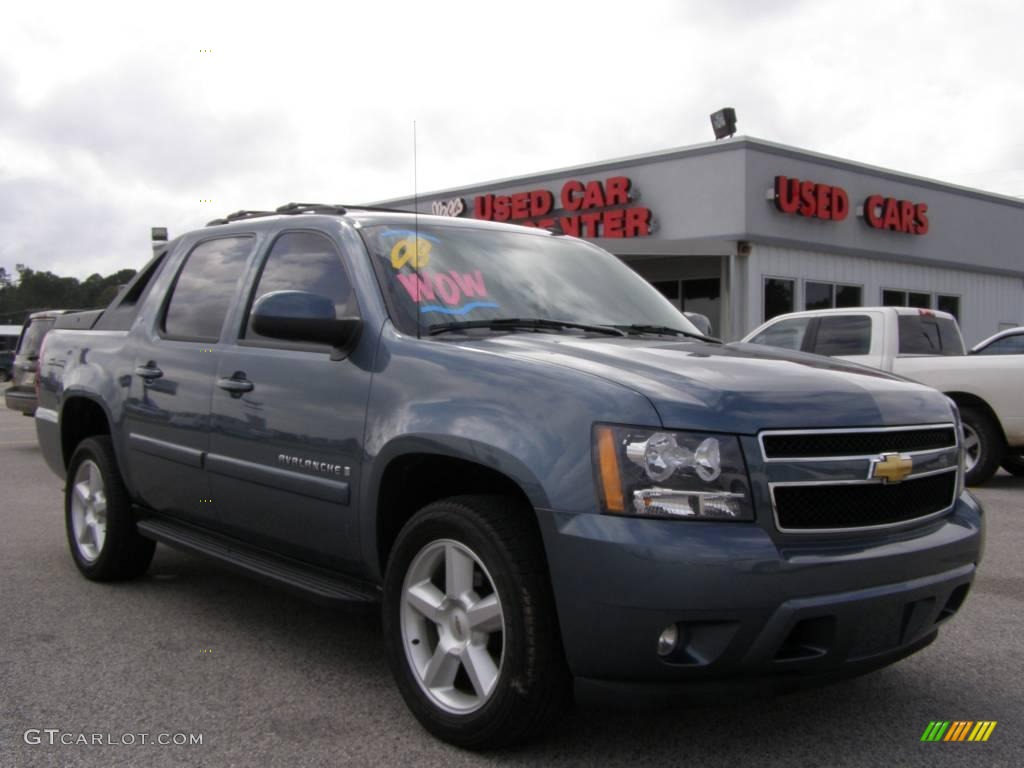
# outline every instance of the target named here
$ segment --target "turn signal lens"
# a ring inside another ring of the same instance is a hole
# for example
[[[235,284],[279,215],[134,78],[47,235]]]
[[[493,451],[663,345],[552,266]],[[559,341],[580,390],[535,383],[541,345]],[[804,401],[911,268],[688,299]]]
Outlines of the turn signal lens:
[[[621,477],[613,431],[608,427],[598,427],[597,434],[598,463],[605,506],[608,511],[623,513],[625,509]]]

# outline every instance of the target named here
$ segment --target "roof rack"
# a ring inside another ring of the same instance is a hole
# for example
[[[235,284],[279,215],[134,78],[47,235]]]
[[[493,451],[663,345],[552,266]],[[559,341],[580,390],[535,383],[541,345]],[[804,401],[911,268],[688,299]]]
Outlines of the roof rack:
[[[221,225],[244,219],[266,216],[278,215],[271,211],[247,210],[239,210],[224,217],[209,221],[205,226],[212,226]]]
[[[205,226],[217,226],[241,220],[252,218],[282,215],[315,214],[344,215],[350,210],[410,214],[412,211],[368,205],[352,205],[290,202],[272,211],[250,210],[240,210],[221,218],[212,220]]]

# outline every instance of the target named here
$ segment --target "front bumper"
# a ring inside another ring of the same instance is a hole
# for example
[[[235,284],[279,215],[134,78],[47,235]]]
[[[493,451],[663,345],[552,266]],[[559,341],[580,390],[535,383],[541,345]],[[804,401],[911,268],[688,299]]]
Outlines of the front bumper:
[[[618,683],[653,684],[657,687],[727,680],[822,680],[866,671],[902,658],[932,641],[939,626],[957,611],[967,594],[983,549],[982,510],[970,494],[963,494],[949,515],[899,532],[830,537],[783,536],[756,524],[661,521],[593,514],[539,513],[567,658],[574,675],[598,688],[616,689]],[[679,645],[667,658],[657,655],[657,637],[671,623],[679,627]]]
[[[36,395],[33,389],[28,389],[16,388],[12,386],[5,391],[5,403],[7,408],[18,411],[26,415],[32,415],[35,411],[37,403]]]

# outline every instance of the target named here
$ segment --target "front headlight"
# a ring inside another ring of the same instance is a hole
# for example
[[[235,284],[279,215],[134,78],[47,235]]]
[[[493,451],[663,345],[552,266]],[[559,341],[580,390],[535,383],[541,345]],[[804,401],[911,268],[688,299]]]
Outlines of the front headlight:
[[[672,519],[709,520],[754,520],[748,478],[738,439],[733,435],[698,433],[599,425],[594,429],[594,458],[599,490],[605,513]]]

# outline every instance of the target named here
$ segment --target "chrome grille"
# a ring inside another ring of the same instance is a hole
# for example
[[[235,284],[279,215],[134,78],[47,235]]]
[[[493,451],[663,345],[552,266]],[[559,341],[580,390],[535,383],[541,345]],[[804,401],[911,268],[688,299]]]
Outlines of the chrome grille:
[[[777,529],[789,533],[821,533],[869,529],[901,525],[945,513],[954,505],[959,488],[960,441],[955,424],[941,424],[869,429],[793,430],[766,431],[758,435]],[[898,459],[897,466],[905,466],[905,477],[888,465]]]
[[[857,457],[892,452],[912,453],[956,447],[955,426],[924,429],[917,428],[882,431],[831,432],[815,433],[776,433],[765,435],[762,441],[762,449],[766,459],[846,457]]]
[[[779,529],[789,531],[818,531],[891,525],[930,515],[951,506],[956,483],[956,472],[946,472],[893,484],[869,482],[838,485],[782,485],[772,488]]]

